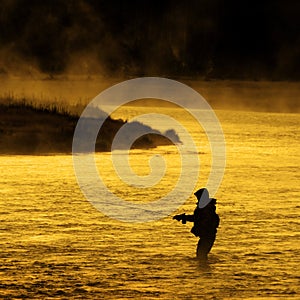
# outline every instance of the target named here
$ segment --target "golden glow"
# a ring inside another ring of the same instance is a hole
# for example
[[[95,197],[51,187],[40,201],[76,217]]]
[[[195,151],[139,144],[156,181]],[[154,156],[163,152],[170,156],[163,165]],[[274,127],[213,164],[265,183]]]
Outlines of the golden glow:
[[[227,167],[224,179],[217,195],[217,210],[221,220],[216,241],[209,258],[209,266],[203,267],[194,259],[197,240],[190,233],[190,225],[180,225],[170,216],[156,222],[137,224],[123,223],[110,219],[94,208],[83,196],[76,182],[72,164],[72,157],[68,155],[46,156],[0,156],[0,210],[1,226],[0,237],[1,255],[0,290],[2,295],[17,298],[22,295],[43,298],[46,293],[50,297],[64,294],[68,298],[76,297],[89,299],[102,298],[110,299],[159,297],[165,299],[200,297],[204,295],[229,299],[267,297],[271,294],[279,298],[299,294],[297,250],[299,242],[297,234],[299,190],[300,141],[299,115],[224,111],[216,111],[224,129],[227,145]],[[131,201],[151,201],[167,193],[176,180],[180,166],[178,154],[175,147],[164,147],[147,151],[131,150],[130,164],[137,174],[144,175],[149,172],[148,158],[161,152],[166,158],[168,169],[165,177],[152,189],[139,190],[127,186],[118,179],[112,168],[109,153],[97,154],[96,160],[99,171],[105,176],[105,181],[112,191]],[[195,136],[201,161],[201,172],[197,187],[204,186],[210,169],[210,152],[203,132],[189,123],[188,118],[184,116],[187,127]],[[176,213],[191,212],[195,209],[195,199],[193,194]],[[168,109],[173,115],[181,119],[181,114]]]

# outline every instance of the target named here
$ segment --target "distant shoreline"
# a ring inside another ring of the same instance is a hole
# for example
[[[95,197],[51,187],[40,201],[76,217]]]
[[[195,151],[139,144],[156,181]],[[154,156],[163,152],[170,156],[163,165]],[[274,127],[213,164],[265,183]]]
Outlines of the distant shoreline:
[[[189,86],[201,94],[214,109],[237,110],[268,112],[300,113],[300,85],[298,81],[274,81],[260,80],[256,81],[244,80],[221,80],[219,79],[207,80],[200,78],[177,77],[171,78],[170,79],[176,80]],[[119,77],[113,78],[94,75],[58,75],[53,78],[46,77],[46,73],[43,77],[0,76],[1,83],[0,98],[11,97],[18,99],[22,98],[31,99],[42,104],[52,102],[68,106],[79,103],[85,106],[88,103],[101,92],[110,87],[125,80],[133,79],[133,77],[124,78]],[[144,101],[140,101],[140,105],[150,105],[147,99]]]
[[[61,107],[53,105],[48,106],[44,105],[35,105],[29,102],[23,101],[14,102],[9,99],[1,99],[0,104],[0,155],[39,155],[72,154],[72,149],[73,135],[79,116],[71,113]],[[117,132],[126,122],[122,120],[117,120],[107,117],[102,126],[98,135],[95,147],[95,152],[106,152],[111,151],[111,145],[114,137]],[[137,139],[132,146],[132,148],[139,149],[148,149],[163,145],[169,145],[173,144],[169,138],[164,136],[158,130],[156,134],[150,134],[144,135]],[[134,126],[144,127],[142,123],[135,122]],[[170,132],[177,137],[179,143],[180,141],[178,137],[174,132]],[[98,122],[95,118],[94,122]],[[85,153],[85,149],[81,152]]]

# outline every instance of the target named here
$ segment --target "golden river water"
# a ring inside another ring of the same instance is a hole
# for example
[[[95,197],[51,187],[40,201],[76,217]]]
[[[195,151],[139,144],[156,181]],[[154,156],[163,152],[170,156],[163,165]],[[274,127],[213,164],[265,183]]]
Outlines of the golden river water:
[[[191,224],[183,225],[172,219],[172,215],[183,212],[192,213],[195,207],[195,200],[192,194],[175,212],[157,221],[142,223],[128,223],[109,218],[95,208],[85,198],[76,182],[71,155],[25,156],[0,156],[0,248],[0,298],[9,299],[218,299],[253,299],[257,298],[296,299],[300,297],[299,247],[300,171],[300,114],[293,114],[217,111],[225,136],[227,153],[225,174],[217,194],[217,211],[221,220],[215,244],[209,256],[208,262],[205,266],[195,259],[196,238],[190,233]],[[138,189],[122,183],[111,167],[110,153],[96,154],[96,162],[103,179],[111,191],[128,200],[141,201],[157,199],[167,193],[180,173],[180,167],[177,148],[173,146],[165,146],[154,149],[130,151],[130,162],[134,171],[141,176],[149,172],[149,157],[160,154],[165,157],[167,168],[165,176],[154,188]],[[197,189],[205,185],[211,159],[205,135],[183,116],[181,120],[192,131],[199,149],[201,168]],[[138,108],[127,107],[115,116],[132,117]],[[181,115],[175,108],[171,109],[163,108],[180,119]],[[147,108],[148,111],[159,111],[155,108]]]

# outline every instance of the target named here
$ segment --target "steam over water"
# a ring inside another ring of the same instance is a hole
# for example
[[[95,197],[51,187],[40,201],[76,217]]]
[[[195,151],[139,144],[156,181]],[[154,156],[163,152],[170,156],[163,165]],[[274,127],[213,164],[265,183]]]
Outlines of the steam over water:
[[[216,241],[206,266],[200,264],[195,258],[196,239],[190,232],[191,224],[182,225],[168,216],[155,222],[137,224],[120,222],[107,217],[93,207],[83,196],[77,184],[72,165],[72,157],[64,155],[46,156],[0,156],[0,219],[1,223],[0,234],[0,297],[42,299],[46,298],[109,299],[194,299],[198,298],[213,299],[233,299],[263,297],[300,298],[299,248],[300,144],[299,115],[224,111],[216,112],[223,126],[227,147],[227,165],[223,181],[217,193],[217,211],[221,220]],[[114,173],[110,161],[110,153],[95,155],[98,169],[111,191],[128,200],[137,202],[156,200],[168,193],[175,183],[180,171],[180,164],[176,147],[171,146],[148,150],[131,150],[130,162],[134,171],[140,176],[150,173],[148,162],[151,156],[161,154],[165,157],[167,169],[165,176],[154,188],[140,189],[123,184]],[[205,186],[210,167],[211,155],[205,134],[177,109],[160,108],[182,122],[192,133],[198,146],[201,163],[201,170],[197,188]],[[175,213],[193,212],[196,198],[192,195]],[[135,113],[134,109],[126,107],[115,115],[129,117]]]

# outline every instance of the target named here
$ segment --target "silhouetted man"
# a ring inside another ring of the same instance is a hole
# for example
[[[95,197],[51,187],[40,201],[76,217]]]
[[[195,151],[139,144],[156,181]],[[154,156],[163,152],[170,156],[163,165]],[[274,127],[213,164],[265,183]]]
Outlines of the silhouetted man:
[[[175,216],[172,218],[182,222],[182,224],[186,224],[187,221],[195,223],[191,231],[195,236],[200,237],[197,248],[197,258],[203,260],[207,260],[207,255],[210,251],[214,243],[216,237],[217,229],[219,225],[219,217],[216,213],[216,199],[212,198],[209,198],[209,194],[207,188],[203,188],[194,193],[198,200],[197,205],[193,215],[187,215],[183,214]]]

